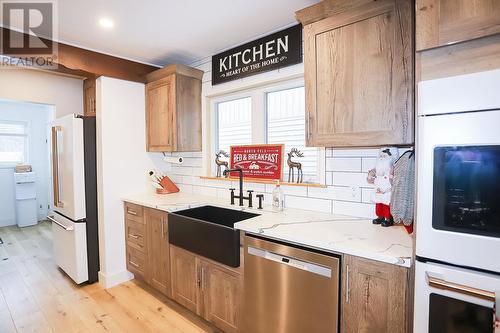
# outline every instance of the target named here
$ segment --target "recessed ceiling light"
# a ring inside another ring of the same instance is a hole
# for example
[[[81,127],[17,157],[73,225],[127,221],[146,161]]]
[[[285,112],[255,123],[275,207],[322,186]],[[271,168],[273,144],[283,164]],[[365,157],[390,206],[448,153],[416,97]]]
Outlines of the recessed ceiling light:
[[[100,19],[99,20],[99,24],[101,27],[109,29],[114,27],[114,23],[111,19],[107,18],[102,18]]]

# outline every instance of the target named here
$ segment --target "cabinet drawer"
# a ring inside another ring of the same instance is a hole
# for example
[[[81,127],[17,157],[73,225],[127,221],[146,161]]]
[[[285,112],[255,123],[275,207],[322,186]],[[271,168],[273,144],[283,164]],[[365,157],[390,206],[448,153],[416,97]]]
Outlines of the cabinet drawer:
[[[146,280],[147,276],[147,259],[145,254],[132,247],[128,246],[127,247],[126,255],[127,259],[127,269],[134,274],[135,278]]]
[[[138,222],[144,224],[144,209],[142,206],[126,202],[125,205],[125,219],[126,219]]]
[[[125,220],[126,234],[126,245],[134,248],[144,253],[147,253],[147,242],[146,225],[132,220]]]

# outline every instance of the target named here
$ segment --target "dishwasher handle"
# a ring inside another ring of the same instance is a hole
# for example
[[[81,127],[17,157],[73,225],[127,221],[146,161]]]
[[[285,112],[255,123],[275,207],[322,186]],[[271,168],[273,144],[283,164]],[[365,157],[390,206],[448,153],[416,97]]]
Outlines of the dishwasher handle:
[[[331,278],[332,276],[332,269],[328,267],[289,256],[285,256],[278,254],[265,250],[251,246],[248,246],[248,254],[259,257],[263,259],[268,260],[284,265],[292,267],[313,273],[324,277]]]

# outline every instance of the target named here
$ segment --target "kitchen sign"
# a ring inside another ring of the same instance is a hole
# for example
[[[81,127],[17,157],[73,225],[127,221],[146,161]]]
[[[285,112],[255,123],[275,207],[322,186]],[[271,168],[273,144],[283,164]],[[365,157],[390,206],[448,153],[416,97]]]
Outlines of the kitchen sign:
[[[218,84],[238,79],[260,73],[300,63],[302,62],[302,25],[299,24],[286,29],[218,54],[212,57],[212,85]]]
[[[241,168],[243,171],[243,177],[250,178],[276,180],[281,180],[282,176],[283,160],[283,155],[284,145],[280,144],[265,144],[261,145],[230,146],[230,168]],[[237,177],[238,173],[231,173],[230,177]]]

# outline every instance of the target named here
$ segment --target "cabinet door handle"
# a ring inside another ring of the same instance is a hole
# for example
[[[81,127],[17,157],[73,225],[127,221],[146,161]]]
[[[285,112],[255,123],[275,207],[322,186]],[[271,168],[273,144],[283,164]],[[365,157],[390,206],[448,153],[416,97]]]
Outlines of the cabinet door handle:
[[[346,265],[346,300],[345,298],[346,303],[349,303],[349,296],[350,292],[349,281],[349,265]]]
[[[198,269],[197,274],[197,285],[200,290],[201,287],[201,269]]]
[[[163,217],[160,221],[161,227],[161,238],[164,238],[164,222]]]
[[[136,212],[132,210],[127,209],[127,213],[132,215],[137,216],[137,212]]]
[[[129,260],[129,263],[134,266],[138,268],[140,268],[140,266],[136,263],[132,261]]]
[[[201,269],[201,290],[204,291],[205,291],[205,270],[203,266]]]
[[[140,237],[138,235],[132,234],[129,233],[129,237],[134,238],[132,239],[137,239]]]

